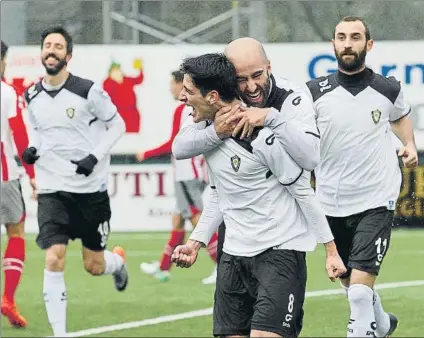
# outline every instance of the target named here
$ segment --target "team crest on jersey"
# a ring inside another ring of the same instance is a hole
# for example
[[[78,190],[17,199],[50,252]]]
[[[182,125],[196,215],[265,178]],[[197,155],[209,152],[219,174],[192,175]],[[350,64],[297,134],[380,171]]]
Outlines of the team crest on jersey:
[[[66,111],[68,117],[71,119],[73,118],[75,113],[75,109],[73,108],[68,108]]]
[[[377,124],[380,120],[381,115],[381,111],[377,109],[371,112],[372,118],[375,124]]]
[[[232,157],[231,158],[231,163],[232,167],[236,173],[237,171],[238,173],[239,167],[240,169],[240,164],[241,160],[239,156],[235,155]]]

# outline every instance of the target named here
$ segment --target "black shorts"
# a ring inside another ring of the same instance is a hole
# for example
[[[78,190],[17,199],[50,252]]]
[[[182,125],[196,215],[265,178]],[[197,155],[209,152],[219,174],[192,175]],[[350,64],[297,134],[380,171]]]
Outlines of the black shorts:
[[[249,335],[252,329],[276,333],[286,338],[294,338],[298,336],[302,328],[303,320],[303,307],[307,277],[305,253],[288,250],[278,250],[270,249],[254,257],[238,257],[229,255],[224,252],[218,266],[213,316],[214,336],[239,335]]]
[[[217,263],[218,265],[223,252],[223,247],[225,236],[226,227],[224,222],[223,221],[219,227],[218,232],[217,255]]]
[[[362,271],[378,276],[381,265],[389,247],[394,216],[394,211],[388,210],[384,206],[379,208],[367,210],[363,212],[345,217],[338,217],[326,216],[333,234],[338,251],[342,259],[348,270],[341,278],[348,278],[353,268]]]
[[[101,251],[105,249],[110,229],[110,223],[111,213],[109,197],[107,191],[92,193],[73,193],[60,191],[55,193],[41,194],[38,197],[38,215],[39,233],[36,240],[38,246],[42,249],[46,249],[56,244],[68,244],[69,239],[73,240],[77,238],[80,238],[84,247],[96,251]]]

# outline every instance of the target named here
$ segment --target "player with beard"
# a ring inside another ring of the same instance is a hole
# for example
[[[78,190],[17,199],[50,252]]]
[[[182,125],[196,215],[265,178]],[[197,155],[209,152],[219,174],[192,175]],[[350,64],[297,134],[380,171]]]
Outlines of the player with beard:
[[[398,321],[395,316],[384,311],[378,294],[374,288],[375,281],[389,247],[395,207],[400,192],[401,175],[395,146],[392,142],[390,130],[400,139],[403,145],[398,154],[406,167],[412,168],[418,165],[417,153],[411,120],[408,116],[411,111],[410,105],[404,101],[401,84],[393,77],[387,78],[375,73],[365,65],[366,55],[372,50],[373,42],[368,26],[363,19],[356,17],[345,17],[336,25],[332,42],[338,63],[338,72],[312,80],[307,83],[316,110],[318,127],[321,133],[321,160],[316,169],[317,196],[326,214],[342,258],[349,271],[342,277],[341,282],[350,305],[350,318],[347,330],[347,337],[387,337],[395,331]]]
[[[232,137],[238,134],[242,137],[251,135],[254,127],[266,126],[271,128],[290,155],[300,167],[308,171],[312,171],[319,161],[319,145],[320,138],[315,119],[315,115],[311,100],[305,92],[297,85],[290,82],[286,79],[272,75],[271,61],[270,62],[261,43],[254,39],[245,37],[237,39],[228,44],[225,50],[225,54],[235,67],[237,73],[238,87],[238,94],[246,105],[254,108],[248,108],[238,105],[223,108],[217,113],[215,121],[209,126],[203,129],[197,124],[182,128],[174,141],[172,150],[176,159],[190,158],[208,152],[224,142],[225,138]],[[223,223],[219,229],[218,250],[218,263],[222,250],[223,242],[225,235],[225,227]],[[233,123],[240,120],[237,126]]]
[[[66,30],[60,27],[53,27],[45,31],[41,37],[41,60],[46,70],[46,74],[41,82],[34,85],[25,92],[28,109],[30,133],[29,147],[23,152],[23,160],[28,164],[35,164],[38,195],[38,217],[39,233],[36,240],[38,246],[46,252],[43,288],[44,300],[48,318],[55,336],[62,337],[66,335],[66,315],[67,295],[64,277],[64,270],[67,245],[70,239],[80,238],[82,242],[82,251],[85,270],[94,276],[112,275],[118,292],[125,290],[128,282],[128,274],[125,261],[125,251],[121,248],[116,246],[112,252],[105,249],[110,229],[111,210],[107,187],[111,148],[125,132],[125,125],[107,93],[92,81],[75,76],[67,71],[67,65],[72,57],[73,45],[72,38]]]

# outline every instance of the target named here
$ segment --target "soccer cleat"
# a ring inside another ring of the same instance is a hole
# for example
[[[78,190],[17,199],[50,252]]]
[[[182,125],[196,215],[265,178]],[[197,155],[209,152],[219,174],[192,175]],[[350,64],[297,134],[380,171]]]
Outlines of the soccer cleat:
[[[390,320],[390,328],[388,332],[385,337],[385,338],[389,338],[391,334],[393,334],[396,329],[397,329],[398,325],[398,319],[394,314],[390,313],[388,313]]]
[[[161,282],[166,282],[170,280],[171,276],[169,271],[164,271],[160,270],[154,275],[156,279],[157,279]]]
[[[21,315],[17,309],[16,304],[12,304],[7,300],[3,298],[1,306],[1,311],[2,315],[8,318],[10,324],[15,328],[25,328],[27,325],[27,320]]]
[[[208,277],[202,280],[202,284],[207,285],[215,284],[216,282],[217,274],[217,270],[215,266],[213,273]]]
[[[157,279],[162,282],[168,282],[171,277],[170,272],[168,271],[164,271],[160,270],[159,263],[160,262],[155,261],[151,263],[141,263],[140,265],[140,269],[145,273],[153,276]]]
[[[126,288],[128,284],[128,270],[126,264],[126,257],[125,250],[121,247],[117,246],[116,248],[115,246],[112,252],[122,257],[123,260],[123,264],[120,270],[114,273],[113,272],[114,283],[115,281],[115,286],[118,291],[124,291]]]
[[[159,270],[160,272],[159,266],[159,262],[157,261],[155,261],[151,263],[141,263],[140,265],[140,269],[145,273],[149,275],[155,275]]]

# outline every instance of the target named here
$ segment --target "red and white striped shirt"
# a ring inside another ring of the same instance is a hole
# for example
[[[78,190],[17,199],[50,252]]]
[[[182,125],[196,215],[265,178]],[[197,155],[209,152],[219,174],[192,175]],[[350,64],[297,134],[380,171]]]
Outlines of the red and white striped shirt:
[[[28,147],[28,136],[21,112],[23,101],[18,97],[14,88],[2,80],[1,85],[1,176],[1,182],[13,180],[19,178],[18,166],[15,160],[15,151],[13,143],[14,142],[20,158],[21,158],[23,151]],[[30,179],[34,177],[34,170],[32,165],[30,166],[22,162]]]
[[[192,111],[192,107],[188,107],[183,103],[179,103],[174,112],[172,132],[168,141],[156,148],[145,152],[144,157],[148,158],[160,156],[172,153],[172,144],[176,136],[181,128],[193,123],[193,119],[191,115]],[[172,156],[172,161],[174,168],[175,181],[186,181],[196,179],[201,180],[205,180],[203,155],[200,155],[189,159],[177,160]]]

